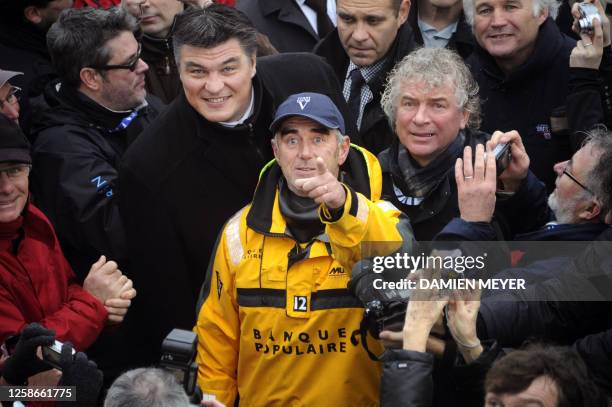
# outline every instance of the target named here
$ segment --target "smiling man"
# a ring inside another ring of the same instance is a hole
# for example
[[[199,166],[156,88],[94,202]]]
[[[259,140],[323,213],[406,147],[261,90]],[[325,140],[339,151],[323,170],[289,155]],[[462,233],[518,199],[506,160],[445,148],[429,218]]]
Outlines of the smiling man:
[[[387,75],[400,60],[415,48],[414,35],[407,20],[411,0],[337,0],[337,28],[315,47],[314,52],[323,57],[330,63],[343,86],[343,93],[359,130],[358,138],[353,137],[354,141],[376,154],[388,147],[393,139],[393,133],[386,121],[380,105],[380,98]]]
[[[462,157],[464,149],[469,146],[474,152],[477,145],[483,146],[492,136],[478,130],[480,107],[478,88],[468,68],[458,54],[447,49],[420,48],[407,56],[396,68],[390,77],[382,97],[382,106],[397,136],[390,148],[378,155],[383,172],[383,198],[390,201],[408,215],[413,226],[416,239],[422,241],[432,240],[453,218],[459,215],[457,188],[454,175],[454,168],[457,158]],[[517,220],[518,206],[527,201],[530,205],[539,203],[545,207],[546,194],[541,184],[529,171],[529,160],[521,143],[510,144],[513,168],[500,179],[506,192],[520,191],[497,208],[494,219],[496,238],[503,239],[524,231],[540,220],[541,214],[534,210],[528,215],[521,213],[521,218]]]
[[[148,339],[134,345],[134,354],[149,364],[158,358],[161,341],[173,327],[191,329],[196,319],[196,303],[218,233],[228,218],[251,200],[262,168],[273,158],[268,127],[272,119],[274,108],[291,94],[311,90],[327,94],[340,106],[344,103],[339,86],[330,67],[313,54],[284,54],[256,59],[257,32],[244,14],[232,7],[212,5],[206,9],[188,9],[178,16],[173,37],[175,54],[184,90],[169,107],[165,115],[143,133],[124,157],[121,174],[121,211],[126,225],[131,264],[130,275],[145,286],[140,302],[133,306],[140,319],[134,318],[134,332],[148,331]],[[155,323],[146,322],[151,314],[155,315]]]
[[[467,61],[479,86],[482,100],[484,100],[482,130],[490,132],[498,129],[504,131],[517,130],[521,135],[527,152],[532,159],[531,169],[539,179],[546,183],[550,192],[554,186],[555,174],[550,170],[555,162],[567,160],[580,144],[578,131],[589,130],[593,124],[605,122],[600,92],[600,63],[602,71],[610,69],[603,61],[602,54],[610,54],[610,24],[607,17],[603,18],[592,35],[583,34],[579,42],[561,33],[554,20],[559,6],[557,0],[464,0],[464,11],[467,21],[471,26],[478,45],[476,50]],[[595,2],[601,13],[605,16],[599,2]]]

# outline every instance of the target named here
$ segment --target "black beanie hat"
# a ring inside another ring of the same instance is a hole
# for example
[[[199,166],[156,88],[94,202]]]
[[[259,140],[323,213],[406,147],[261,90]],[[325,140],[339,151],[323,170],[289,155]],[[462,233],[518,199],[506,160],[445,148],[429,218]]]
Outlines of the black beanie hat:
[[[4,115],[0,114],[0,162],[15,162],[31,164],[30,144],[19,126],[12,122]]]

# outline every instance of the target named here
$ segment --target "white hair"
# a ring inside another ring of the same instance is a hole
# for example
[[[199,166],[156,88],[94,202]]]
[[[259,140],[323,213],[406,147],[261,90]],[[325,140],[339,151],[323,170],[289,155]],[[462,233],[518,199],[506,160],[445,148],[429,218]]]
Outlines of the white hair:
[[[548,9],[548,14],[551,18],[556,19],[561,2],[554,0],[532,0],[532,13],[534,17],[538,17],[541,13],[543,9]],[[473,28],[474,24],[475,8],[475,0],[463,0],[463,9],[467,23]]]

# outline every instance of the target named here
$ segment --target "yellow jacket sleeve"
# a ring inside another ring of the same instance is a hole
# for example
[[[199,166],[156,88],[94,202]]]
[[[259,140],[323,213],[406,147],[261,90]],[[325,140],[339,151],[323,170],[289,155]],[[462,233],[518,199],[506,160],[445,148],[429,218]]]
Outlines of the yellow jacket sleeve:
[[[239,348],[240,331],[238,309],[236,298],[234,265],[238,263],[232,257],[231,245],[235,243],[235,239],[240,239],[238,227],[240,219],[239,214],[230,220],[224,229],[218,243],[212,263],[208,271],[209,287],[205,287],[205,298],[200,309],[196,326],[194,329],[198,336],[197,362],[198,366],[198,384],[204,394],[214,394],[217,400],[228,406],[233,406],[237,391],[237,368]]]
[[[323,223],[326,223],[326,232],[329,236],[335,258],[346,267],[351,267],[357,262],[366,257],[390,254],[402,248],[410,248],[414,242],[414,237],[408,218],[392,204],[383,200],[372,202],[361,194],[354,191],[349,187],[344,185],[347,192],[347,196],[341,217],[335,220],[328,210],[322,205],[320,209],[320,217]]]

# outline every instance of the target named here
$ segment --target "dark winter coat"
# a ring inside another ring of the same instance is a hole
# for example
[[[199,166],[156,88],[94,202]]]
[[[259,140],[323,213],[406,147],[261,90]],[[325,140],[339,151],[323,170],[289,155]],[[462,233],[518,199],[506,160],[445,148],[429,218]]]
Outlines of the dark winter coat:
[[[235,8],[246,14],[258,31],[266,35],[274,47],[280,52],[310,52],[319,41],[319,37],[310,24],[297,3],[293,0],[239,0]]]
[[[189,105],[184,95],[180,95],[157,121],[142,134],[125,155],[120,175],[121,211],[126,227],[131,263],[129,273],[139,293],[125,322],[133,332],[132,357],[148,363],[158,360],[161,341],[173,327],[192,329],[196,319],[196,302],[218,234],[225,221],[252,199],[260,170],[272,157],[269,127],[276,107],[292,94],[307,91],[326,93],[346,113],[347,108],[332,69],[319,58],[311,54],[293,54],[288,53],[257,59],[257,75],[252,79],[255,93],[254,114],[243,124],[230,128],[207,121]]]
[[[397,161],[398,150],[401,146],[397,137],[391,147],[380,154],[379,159],[383,173],[383,199],[390,201],[407,215],[411,222],[417,241],[430,241],[443,230],[450,221],[459,216],[458,197],[453,166],[432,192],[417,206],[411,206],[400,202],[395,192],[394,186],[402,190],[404,183]],[[548,220],[548,213],[546,209],[546,193],[540,182],[530,173],[517,192],[512,198],[505,200],[498,200],[494,217],[492,233],[499,239],[508,238],[541,225]],[[474,150],[476,145],[484,143],[490,138],[488,134],[476,131],[465,130],[465,146],[471,146]],[[451,235],[453,231],[449,229],[446,234]]]
[[[11,84],[22,89],[20,102],[20,124],[25,134],[29,135],[31,124],[38,119],[46,106],[43,96],[45,85],[57,76],[46,47],[46,33],[40,30],[33,25],[24,22],[16,23],[8,23],[0,20],[0,69],[21,72],[25,74],[16,76],[10,80]]]
[[[144,34],[142,37],[142,51],[141,58],[149,65],[149,69],[145,74],[145,83],[147,91],[160,98],[163,102],[167,104],[173,101],[179,93],[182,85],[180,79],[178,69],[176,65],[173,49],[171,37],[163,38],[157,38]]]
[[[572,154],[569,132],[558,134],[553,131],[552,117],[565,116],[565,106],[568,94],[569,80],[569,56],[575,45],[575,41],[561,33],[553,20],[549,18],[541,25],[533,53],[524,64],[508,75],[504,74],[486,50],[478,46],[467,62],[480,88],[480,97],[483,102],[482,112],[483,118],[481,129],[486,132],[517,130],[521,136],[527,152],[531,159],[530,170],[547,185],[549,191],[553,189],[556,176],[551,168],[557,162],[569,159]]]
[[[536,337],[561,343],[571,343],[583,336],[607,330],[612,324],[612,258],[610,254],[612,250],[612,228],[608,227],[597,239],[587,246],[579,257],[558,268],[556,276],[526,289],[497,295],[482,300],[478,324],[478,338],[494,338],[503,346],[518,346],[527,338]]]

